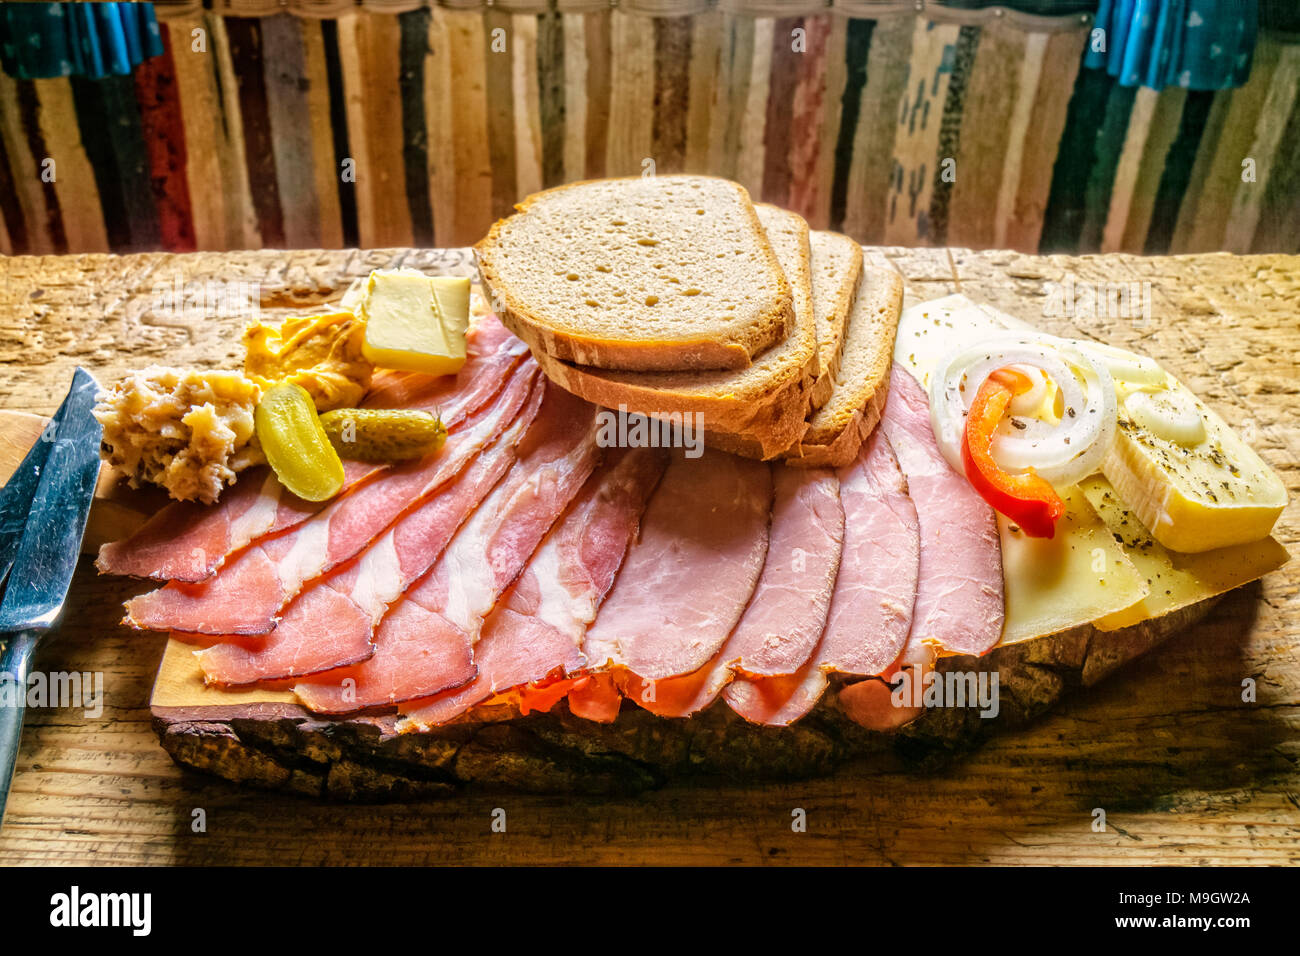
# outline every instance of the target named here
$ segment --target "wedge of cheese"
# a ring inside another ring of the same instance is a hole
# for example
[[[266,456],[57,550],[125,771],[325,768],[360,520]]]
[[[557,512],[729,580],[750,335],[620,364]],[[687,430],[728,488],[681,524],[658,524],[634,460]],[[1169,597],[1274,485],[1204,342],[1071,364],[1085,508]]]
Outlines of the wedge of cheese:
[[[1150,592],[1144,577],[1077,486],[1061,491],[1066,508],[1052,539],[1029,537],[1000,514],[998,520],[1002,555],[1006,617],[1001,644],[1009,644],[1057,633],[1113,615],[1140,605]]]
[[[1085,480],[1079,487],[1113,536],[1122,543],[1125,553],[1145,580],[1148,594],[1138,603],[1093,622],[1099,630],[1115,630],[1172,612],[1234,589],[1284,565],[1290,559],[1287,550],[1272,537],[1199,553],[1187,554],[1169,551],[1153,538],[1133,511],[1126,505],[1106,478],[1099,475]]]
[[[1101,467],[1116,492],[1160,544],[1178,553],[1204,552],[1266,539],[1285,506],[1288,492],[1279,476],[1214,412],[1172,376],[1167,376],[1166,388],[1143,388],[1121,397],[1116,437]]]

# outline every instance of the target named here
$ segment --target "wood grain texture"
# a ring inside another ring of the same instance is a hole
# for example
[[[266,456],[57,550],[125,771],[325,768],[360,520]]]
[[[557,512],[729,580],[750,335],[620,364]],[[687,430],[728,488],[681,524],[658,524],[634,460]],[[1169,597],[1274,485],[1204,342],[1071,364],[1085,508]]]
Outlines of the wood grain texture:
[[[207,13],[201,28],[205,31],[205,52],[192,54],[202,60],[212,57],[207,68],[212,71],[212,115],[222,141],[220,152],[222,194],[229,197],[225,207],[226,231],[226,248],[260,248],[263,244],[247,166],[245,161],[246,147],[238,84],[225,19],[214,13]]]
[[[456,206],[456,153],[453,105],[455,88],[452,78],[451,34],[446,12],[434,7],[429,18],[427,45],[424,68],[424,108],[427,133],[427,172],[434,230],[435,245],[455,246]]]
[[[605,170],[607,176],[640,176],[647,170],[646,161],[654,159],[653,149],[655,76],[655,35],[652,22],[639,17],[616,10],[610,14],[610,82],[608,127],[606,131]]]
[[[466,56],[477,56],[482,62],[481,69],[485,78],[487,125],[492,189],[489,221],[509,215],[516,198],[516,146],[515,113],[526,105],[515,102],[512,67],[512,50],[519,41],[512,34],[511,14],[494,8],[473,15],[481,20],[482,44],[478,51],[466,51]]]
[[[314,21],[300,21],[299,26],[302,48],[305,109],[309,118],[311,145],[311,174],[318,222],[319,244],[322,248],[335,249],[344,246],[341,207],[339,197],[340,171],[334,156],[328,71],[321,25]],[[298,116],[296,122],[302,125],[304,117]]]
[[[378,807],[348,806],[256,792],[179,769],[157,744],[146,705],[164,641],[116,627],[121,603],[139,584],[97,577],[89,564],[79,569],[60,631],[40,650],[37,669],[101,671],[106,687],[105,713],[96,720],[74,710],[31,710],[0,843],[0,863],[508,863],[582,862],[1244,864],[1300,862],[1300,740],[1294,730],[1300,718],[1300,573],[1294,564],[1224,599],[1204,622],[1027,728],[999,736],[939,773],[916,773],[893,763],[856,762],[827,778],[775,785],[735,779],[705,786],[681,784],[630,797],[530,796],[475,790],[455,799]],[[868,260],[898,269],[912,298],[931,298],[959,290],[1059,334],[1090,333],[1155,356],[1254,441],[1295,495],[1300,483],[1300,411],[1295,400],[1294,357],[1299,349],[1300,260],[1293,256],[1035,257],[960,249],[868,249]],[[0,406],[49,414],[78,361],[105,380],[152,360],[232,365],[239,316],[214,319],[191,329],[142,325],[134,319],[158,276],[178,272],[186,281],[239,280],[259,283],[262,308],[275,316],[338,296],[351,278],[380,266],[469,267],[430,250],[14,258],[0,263],[0,346],[12,373],[0,380]],[[1150,322],[1083,323],[1044,314],[1049,284],[1069,272],[1082,282],[1151,281],[1155,308]],[[1300,507],[1291,504],[1275,532],[1293,551],[1300,541]],[[797,806],[808,811],[808,833],[791,833],[789,812]],[[490,834],[490,812],[507,809],[508,834]],[[201,806],[208,815],[207,833],[192,833],[191,812]],[[1258,703],[1241,702],[1241,680],[1258,681]],[[1095,806],[1107,810],[1107,832],[1090,830]]]
[[[40,106],[41,130],[51,157],[56,160],[58,175],[54,185],[59,200],[68,249],[87,252],[108,252],[109,248],[100,198],[94,175],[81,140],[69,80],[61,77],[32,81]]]
[[[544,180],[538,54],[538,17],[526,14],[512,15],[511,73],[513,97],[517,107],[514,114],[516,173],[515,194],[516,200],[541,190]]]
[[[653,21],[655,48],[653,132],[652,154],[655,158],[657,171],[661,173],[680,173],[685,171],[685,147],[689,109],[691,58],[691,22],[689,18],[658,18]]]
[[[399,77],[401,32],[397,17],[360,12],[339,19],[339,46],[345,90],[348,140],[356,161],[356,187],[359,240],[363,246],[393,245],[411,240],[411,215],[406,199],[401,90]]]
[[[588,62],[587,57],[586,18],[583,14],[561,14],[561,24],[555,28],[560,33],[563,46],[563,89],[560,98],[564,105],[563,177],[565,181],[577,181],[585,178],[586,155],[587,89]]]
[[[48,254],[54,251],[55,245],[48,226],[49,212],[42,182],[40,164],[46,157],[34,157],[28,144],[19,102],[19,84],[26,81],[14,80],[0,70],[0,133],[9,162],[11,181],[25,229],[27,251],[36,254]]]
[[[286,247],[291,248],[309,248],[327,246],[322,240],[313,155],[314,131],[311,106],[308,97],[310,87],[302,33],[318,26],[285,13],[260,20],[268,119],[272,133],[271,143],[278,193],[283,207],[292,211],[283,222]]]
[[[702,173],[711,169],[710,158],[713,138],[712,133],[719,110],[720,81],[722,77],[721,51],[725,42],[723,34],[724,18],[720,12],[712,11],[692,18],[690,46],[691,52],[686,139],[685,172]]]
[[[752,197],[761,197],[763,193],[763,177],[766,164],[766,139],[767,107],[772,79],[772,55],[776,21],[770,17],[753,18],[749,34],[752,38],[752,49],[748,64],[748,75],[744,77],[743,98],[732,101],[732,108],[741,110],[735,179],[748,189]]]

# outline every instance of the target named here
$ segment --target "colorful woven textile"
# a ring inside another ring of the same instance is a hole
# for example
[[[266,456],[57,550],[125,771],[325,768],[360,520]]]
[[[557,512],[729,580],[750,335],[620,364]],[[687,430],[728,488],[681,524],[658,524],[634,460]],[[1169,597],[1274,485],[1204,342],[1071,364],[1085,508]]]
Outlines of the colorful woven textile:
[[[163,47],[152,3],[7,3],[0,7],[0,66],[12,77],[23,79],[77,76],[95,79],[110,75],[126,75],[145,58],[162,54]]]
[[[1091,45],[1085,64],[1090,68],[1103,68],[1123,86],[1145,86],[1158,90],[1171,86],[1192,90],[1219,90],[1243,85],[1248,80],[1258,25],[1257,0],[1102,0],[1095,26],[1105,31],[1103,48]]]

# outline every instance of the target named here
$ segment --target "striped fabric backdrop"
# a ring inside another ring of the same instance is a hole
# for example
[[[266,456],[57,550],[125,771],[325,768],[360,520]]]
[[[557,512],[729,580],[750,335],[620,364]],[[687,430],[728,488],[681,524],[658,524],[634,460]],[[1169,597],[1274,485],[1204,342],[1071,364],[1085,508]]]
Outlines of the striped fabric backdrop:
[[[332,16],[245,0],[260,16],[234,16],[187,4],[160,8],[166,51],[127,77],[18,81],[0,74],[0,253],[468,245],[529,192],[581,178],[690,171],[734,177],[756,197],[798,210],[816,227],[842,230],[867,243],[1004,247],[1028,251],[1300,252],[1300,45],[1263,32],[1247,86],[1217,93],[1121,88],[1102,72],[1079,68],[1091,25],[1086,18],[915,14],[909,4],[858,5],[874,15],[757,16],[706,2],[691,16],[648,16],[595,2],[536,13],[466,2],[392,12],[377,2]]]

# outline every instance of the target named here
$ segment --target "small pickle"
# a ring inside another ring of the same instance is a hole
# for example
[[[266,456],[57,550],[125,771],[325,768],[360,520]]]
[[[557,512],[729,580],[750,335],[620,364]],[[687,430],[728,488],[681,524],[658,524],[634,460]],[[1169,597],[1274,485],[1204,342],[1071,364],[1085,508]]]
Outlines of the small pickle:
[[[308,501],[322,501],[330,499],[340,491],[345,479],[343,465],[325,433],[311,396],[301,385],[286,383],[271,387],[264,394],[255,411],[255,427],[258,440],[277,477],[290,492]]]
[[[436,415],[425,411],[377,409],[339,409],[322,414],[321,422],[330,441],[342,457],[371,462],[390,462],[418,458],[440,450],[446,438],[446,429]]]

